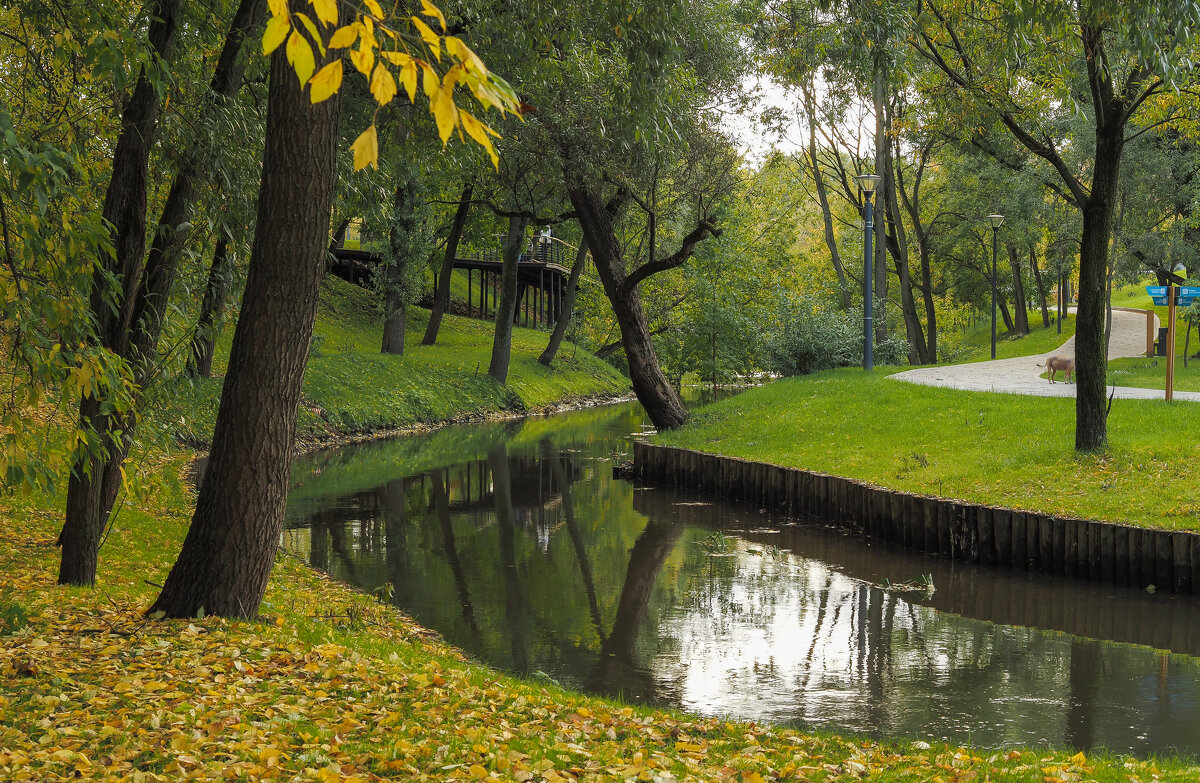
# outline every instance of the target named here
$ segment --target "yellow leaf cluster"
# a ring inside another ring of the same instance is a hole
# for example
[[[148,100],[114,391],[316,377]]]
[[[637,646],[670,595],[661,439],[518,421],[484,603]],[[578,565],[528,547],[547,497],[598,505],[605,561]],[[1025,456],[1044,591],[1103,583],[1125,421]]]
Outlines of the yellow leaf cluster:
[[[262,39],[263,53],[269,55],[284,44],[286,58],[302,85],[308,84],[311,102],[319,103],[338,93],[343,82],[344,70],[340,56],[318,68],[317,53],[324,59],[330,51],[347,50],[351,64],[365,79],[378,108],[390,104],[402,86],[409,101],[415,103],[418,96],[418,75],[443,146],[456,131],[484,149],[496,167],[499,157],[492,140],[500,135],[456,102],[456,87],[465,87],[484,108],[519,115],[519,103],[510,84],[490,72],[480,58],[458,37],[445,35],[448,26],[441,10],[429,0],[421,0],[421,15],[389,17],[376,0],[364,0],[365,11],[357,11],[354,18],[339,26],[337,0],[309,0],[316,22],[307,14],[290,9],[287,0],[269,0],[270,17]],[[355,170],[378,165],[378,138],[374,123],[351,145]],[[443,65],[443,53],[449,59],[442,74],[438,71]],[[437,29],[424,21],[422,15],[436,22]],[[423,48],[425,55],[413,54]]]

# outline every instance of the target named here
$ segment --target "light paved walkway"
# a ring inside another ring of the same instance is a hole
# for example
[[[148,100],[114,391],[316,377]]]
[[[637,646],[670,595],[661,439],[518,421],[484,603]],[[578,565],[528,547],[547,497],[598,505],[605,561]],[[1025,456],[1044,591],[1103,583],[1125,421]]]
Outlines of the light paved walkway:
[[[974,391],[988,391],[1039,396],[1076,397],[1075,384],[1051,383],[1039,376],[1046,370],[1038,365],[1045,363],[1046,356],[1056,354],[1074,356],[1074,336],[1049,354],[947,366],[918,368],[892,375],[888,378],[919,384]],[[1145,355],[1146,343],[1145,314],[1114,310],[1112,332],[1108,354],[1110,359]],[[1163,390],[1117,386],[1114,395],[1121,399],[1165,399]],[[1200,393],[1175,391],[1175,400],[1200,401]],[[1060,371],[1056,376],[1060,381],[1063,375]]]

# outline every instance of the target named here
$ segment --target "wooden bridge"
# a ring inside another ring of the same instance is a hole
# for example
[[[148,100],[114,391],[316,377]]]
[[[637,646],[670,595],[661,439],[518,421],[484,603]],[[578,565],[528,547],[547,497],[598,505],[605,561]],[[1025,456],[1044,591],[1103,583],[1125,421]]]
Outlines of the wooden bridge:
[[[560,316],[571,265],[576,248],[556,238],[543,242],[536,235],[518,263],[518,304],[514,317],[514,324],[536,327],[551,327]],[[466,316],[484,319],[494,318],[499,296],[500,280],[503,264],[501,251],[491,249],[468,254],[455,260],[454,269],[465,271],[467,278]],[[335,247],[332,251],[334,262],[330,271],[336,276],[363,287],[369,287],[375,271],[383,260],[381,254],[368,250]],[[435,272],[434,289],[439,281]]]

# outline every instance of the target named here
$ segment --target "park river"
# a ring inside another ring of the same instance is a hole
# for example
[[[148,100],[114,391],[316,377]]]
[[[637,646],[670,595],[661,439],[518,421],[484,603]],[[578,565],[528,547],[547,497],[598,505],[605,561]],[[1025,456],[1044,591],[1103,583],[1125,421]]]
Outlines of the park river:
[[[807,519],[791,519],[706,496],[644,486],[613,478],[613,463],[627,458],[630,437],[646,429],[640,406],[628,403],[537,418],[464,426],[311,454],[295,464],[284,546],[315,567],[388,600],[483,663],[528,677],[550,679],[572,688],[709,715],[885,736],[900,736],[992,747],[1052,745],[1135,753],[1200,755],[1200,599],[959,564],[882,545]],[[928,574],[936,590],[909,589]]]

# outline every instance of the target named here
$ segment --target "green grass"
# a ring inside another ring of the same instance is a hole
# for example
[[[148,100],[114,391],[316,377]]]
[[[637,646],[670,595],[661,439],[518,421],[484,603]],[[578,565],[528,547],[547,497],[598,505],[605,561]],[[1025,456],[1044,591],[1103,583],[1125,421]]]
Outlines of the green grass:
[[[1200,405],[1154,401],[1116,400],[1109,418],[1109,452],[1095,456],[1077,456],[1074,450],[1074,400],[969,392],[914,385],[887,379],[885,374],[846,369],[776,382],[701,409],[684,428],[654,437],[660,443],[852,477],[889,488],[1047,513],[1115,521],[1149,527],[1200,530],[1200,495],[1190,489],[1199,453],[1194,433],[1200,432]]]
[[[494,329],[491,322],[448,315],[444,318],[436,346],[420,346],[429,312],[419,307],[409,307],[405,355],[395,356],[380,354],[381,318],[370,293],[331,277],[323,285],[298,424],[301,439],[320,439],[336,433],[358,433],[507,412],[534,410],[567,401],[628,392],[629,382],[618,370],[565,342],[550,369],[536,361],[550,336],[541,330],[514,328],[508,385],[499,385],[487,375]],[[193,382],[186,379],[169,380],[158,392],[157,417],[172,424],[183,442],[203,446],[212,431],[221,378]],[[213,371],[223,372],[229,348],[228,334],[219,343]]]
[[[997,331],[997,360],[1023,356],[1044,354],[1052,352],[1073,336],[1075,328],[1075,314],[1069,314],[1063,319],[1061,335],[1051,312],[1051,326],[1043,328],[1040,310],[1030,314],[1030,333],[1026,335],[1007,334],[1002,328]],[[977,330],[967,336],[963,344],[969,355],[962,361],[973,362],[990,360],[990,326],[986,325],[981,329]]]

